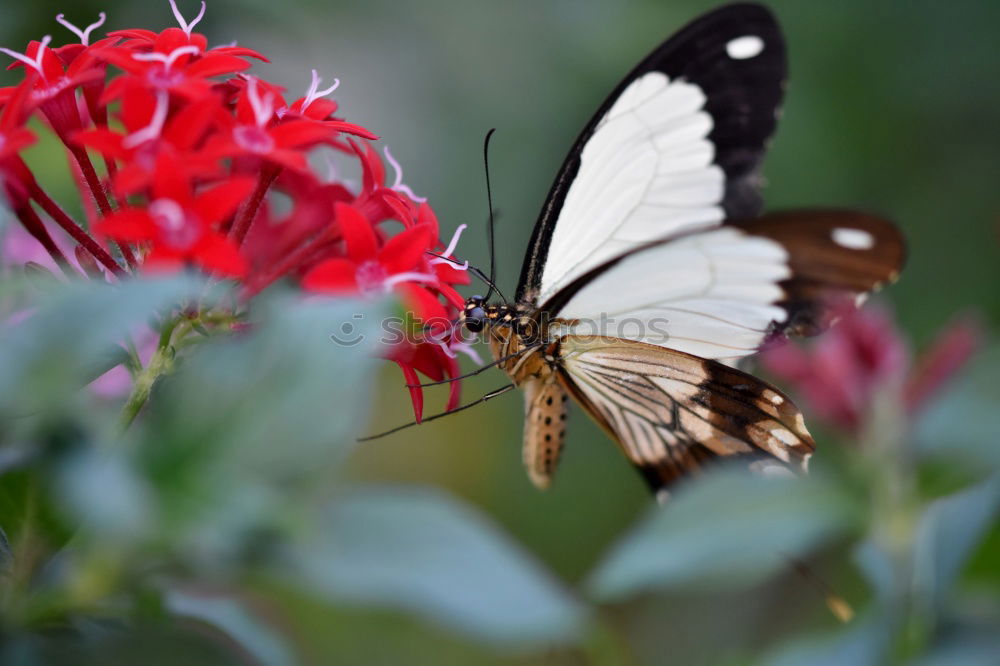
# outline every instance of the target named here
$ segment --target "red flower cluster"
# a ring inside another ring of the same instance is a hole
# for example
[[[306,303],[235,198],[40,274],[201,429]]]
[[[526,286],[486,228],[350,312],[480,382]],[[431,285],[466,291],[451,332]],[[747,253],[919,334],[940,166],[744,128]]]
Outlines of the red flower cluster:
[[[205,36],[192,31],[206,9],[189,23],[169,0],[180,27],[156,32],[136,29],[114,31],[91,44],[90,35],[106,18],[82,30],[57,17],[79,41],[51,48],[51,36],[30,43],[24,53],[1,48],[25,74],[21,84],[0,90],[0,180],[14,214],[67,276],[78,276],[81,267],[92,278],[119,280],[139,271],[192,269],[241,282],[243,298],[250,298],[278,280],[290,279],[309,291],[367,296],[396,293],[419,320],[453,320],[463,304],[453,285],[469,283],[462,265],[435,256],[452,257],[454,242],[444,249],[434,211],[402,183],[400,168],[386,148],[385,156],[395,171],[395,181],[388,185],[383,160],[369,142],[378,139],[371,131],[337,117],[337,104],[326,98],[338,85],[322,90],[315,70],[307,94],[289,104],[278,86],[246,73],[254,59],[267,61],[259,52],[237,46],[208,48]],[[64,144],[88,218],[84,225],[71,218],[40,186],[20,155],[37,139],[25,124],[37,114]],[[400,365],[409,384],[418,384],[417,371],[435,380],[457,376],[455,332],[449,327],[435,338],[401,340],[384,353]],[[315,173],[309,159],[323,153],[358,163],[364,179],[358,188]],[[69,261],[51,235],[56,226],[73,238],[78,264]],[[279,216],[270,202],[277,191],[291,201],[290,211]],[[411,391],[418,420],[423,406],[419,388]],[[459,383],[453,382],[449,408],[457,404]]]
[[[887,311],[876,306],[858,309],[849,304],[839,309],[838,324],[808,347],[784,341],[762,353],[762,365],[775,376],[792,384],[821,419],[843,430],[856,432],[864,425],[876,396],[887,392],[909,414],[917,413],[927,402],[965,363],[980,345],[980,329],[973,320],[960,319],[950,324],[927,350],[913,364],[908,346]]]

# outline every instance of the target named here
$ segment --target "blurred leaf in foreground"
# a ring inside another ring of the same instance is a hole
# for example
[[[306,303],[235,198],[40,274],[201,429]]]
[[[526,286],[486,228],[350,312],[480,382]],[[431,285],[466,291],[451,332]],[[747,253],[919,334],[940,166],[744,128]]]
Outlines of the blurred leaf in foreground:
[[[79,392],[80,388],[98,376],[120,358],[115,351],[137,327],[144,325],[154,316],[197,294],[199,282],[191,278],[178,277],[169,279],[129,281],[118,285],[92,283],[64,285],[44,294],[34,294],[33,303],[37,306],[19,322],[0,324],[0,417],[8,418],[38,411],[51,411]]]
[[[290,569],[297,572],[306,588],[329,595],[334,601],[384,606],[417,613],[454,629],[511,651],[541,644],[566,644],[580,639],[586,610],[532,559],[477,512],[438,491],[395,488],[367,488],[339,498],[328,507],[322,529],[293,553]]]
[[[1000,347],[993,347],[978,356],[971,365],[970,370],[935,403],[931,405],[918,422],[915,431],[916,442],[924,452],[934,456],[944,456],[973,467],[984,464],[995,470],[1000,469],[1000,448],[997,444],[997,437],[1000,432],[1000,364]]]
[[[306,495],[316,489],[316,481],[331,477],[353,443],[354,436],[366,421],[378,320],[377,309],[353,303],[304,302],[300,299],[280,297],[268,304],[265,311],[253,313],[263,322],[236,336],[205,342],[155,391],[145,419],[140,422],[134,446],[143,475],[154,485],[159,499],[162,522],[159,528],[183,553],[213,570],[227,565],[246,542],[301,520]],[[337,345],[329,336],[346,321],[353,321],[361,339],[352,347]]]
[[[942,606],[966,562],[989,528],[994,525],[1000,510],[1000,473],[974,486],[936,500],[926,509],[919,524],[915,540],[915,585],[917,593],[937,610]]]
[[[617,600],[650,590],[688,582],[716,585],[747,584],[787,566],[787,557],[802,554],[821,542],[849,529],[858,522],[857,511],[850,498],[834,485],[817,477],[791,478],[765,478],[730,469],[710,473],[685,487],[663,507],[654,507],[611,551],[591,576],[588,588],[600,599]]]
[[[821,637],[795,639],[773,650],[761,660],[768,666],[844,666],[875,666],[883,663],[890,640],[889,624],[884,616],[875,612],[870,612],[834,634]]]
[[[284,639],[276,630],[265,624],[237,600],[229,597],[196,595],[175,589],[168,592],[165,597],[165,605],[173,615],[203,623],[225,634],[258,662],[270,666],[294,666],[299,663]]]

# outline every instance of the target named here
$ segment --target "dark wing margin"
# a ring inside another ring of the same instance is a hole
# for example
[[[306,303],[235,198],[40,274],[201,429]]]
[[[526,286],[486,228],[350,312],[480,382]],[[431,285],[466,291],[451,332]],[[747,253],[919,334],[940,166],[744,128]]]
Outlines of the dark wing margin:
[[[532,301],[539,288],[553,231],[569,189],[579,170],[581,153],[601,120],[632,81],[648,72],[661,71],[672,80],[681,79],[698,85],[706,95],[705,110],[712,116],[713,126],[708,138],[715,148],[714,162],[724,171],[726,179],[724,199],[721,204],[728,218],[746,218],[759,214],[762,203],[758,190],[759,180],[757,172],[776,124],[787,76],[786,48],[779,25],[770,11],[760,4],[744,3],[724,6],[698,18],[661,44],[623,79],[598,109],[575,141],[550,190],[532,234],[522,268],[517,291],[517,301]],[[763,43],[763,50],[752,59],[733,59],[727,53],[727,45],[736,38],[758,37]]]
[[[787,320],[774,326],[771,335],[815,335],[829,328],[845,299],[858,305],[871,292],[895,281],[906,260],[906,243],[898,228],[890,222],[874,215],[853,211],[833,209],[813,209],[783,211],[752,219],[727,222],[727,226],[735,227],[755,236],[768,238],[779,243],[786,249],[791,277],[779,283],[785,296],[778,304],[787,312]]]
[[[768,471],[804,472],[815,445],[798,410],[786,396],[765,382],[726,365],[654,346],[620,339],[566,336],[560,340],[564,364],[561,379],[568,390],[610,435],[656,493],[682,477],[696,473],[716,461],[743,461],[753,470]]]

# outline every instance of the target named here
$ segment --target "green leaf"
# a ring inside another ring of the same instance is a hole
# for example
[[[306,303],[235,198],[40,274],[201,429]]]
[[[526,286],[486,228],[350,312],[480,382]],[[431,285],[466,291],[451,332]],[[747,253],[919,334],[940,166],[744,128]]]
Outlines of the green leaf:
[[[237,600],[231,597],[194,595],[174,588],[165,594],[165,605],[174,615],[202,622],[222,632],[259,663],[268,666],[294,666],[299,663],[283,636],[276,630],[248,611],[246,607]]]
[[[720,470],[688,484],[663,507],[655,507],[615,545],[589,579],[588,588],[600,599],[617,600],[655,588],[691,582],[707,585],[729,585],[759,580],[774,571],[788,566],[787,558],[804,552],[821,542],[850,528],[857,521],[857,512],[849,498],[835,486],[818,478],[765,478],[734,470]]]
[[[13,554],[8,537],[2,527],[0,527],[0,577],[4,576],[9,570],[13,562]]]
[[[877,598],[883,602],[887,602],[891,598],[897,572],[889,555],[873,538],[867,538],[856,545],[853,550],[853,558],[857,566],[871,585]]]
[[[1000,469],[1000,448],[997,444],[997,435],[1000,431],[1000,376],[1000,347],[993,347],[975,358],[968,372],[931,404],[918,420],[914,432],[915,442],[924,453],[959,461],[975,468],[985,465],[992,469]]]
[[[65,511],[78,520],[103,542],[127,543],[143,538],[155,529],[155,501],[148,483],[138,475],[129,453],[120,449],[105,449],[92,447],[81,447],[62,458],[56,477],[56,493]]]
[[[182,450],[207,448],[228,458],[226,462],[248,472],[274,478],[284,475],[294,476],[311,471],[318,462],[339,458],[367,418],[370,378],[373,373],[378,311],[359,303],[307,303],[291,298],[273,304],[259,315],[260,324],[241,337],[208,341],[200,346],[175,375],[167,378],[153,401],[146,435]],[[347,347],[332,342],[330,334],[352,320],[363,339],[358,345]]]
[[[839,631],[824,636],[803,638],[796,638],[770,651],[760,662],[767,666],[798,666],[802,665],[815,666],[877,666],[884,663],[891,639],[891,625],[883,615],[873,611],[856,619]]]
[[[353,492],[332,503],[312,541],[301,544],[291,555],[291,566],[307,589],[330,596],[334,601],[395,608],[415,613],[453,629],[512,651],[541,643],[568,643],[580,638],[586,610],[535,561],[476,511],[437,491],[412,489],[370,488]]]
[[[92,282],[64,285],[50,293],[37,295],[30,305],[37,309],[22,322],[0,327],[0,418],[56,409],[78,392],[79,388],[106,369],[117,345],[138,327],[147,323],[156,313],[172,307],[197,293],[199,283],[193,279],[176,278],[161,280],[131,279],[119,285],[100,284]]]
[[[252,315],[253,327],[239,336],[204,341],[154,392],[147,412],[137,423],[136,448],[144,473],[158,489],[165,521],[163,527],[179,550],[209,566],[218,567],[239,553],[250,539],[300,519],[303,496],[320,480],[330,477],[353,446],[355,436],[366,421],[374,372],[378,311],[370,305],[345,302],[305,302],[300,298],[281,298]],[[364,339],[352,347],[335,344],[329,336],[350,321]]]
[[[952,627],[940,637],[926,654],[912,662],[912,666],[996,666],[1000,652],[1000,639],[995,622],[987,626],[962,626]]]
[[[968,559],[1000,512],[1000,473],[972,487],[934,501],[928,506],[920,520],[914,545],[915,551],[914,575],[916,590],[937,609],[941,606]]]

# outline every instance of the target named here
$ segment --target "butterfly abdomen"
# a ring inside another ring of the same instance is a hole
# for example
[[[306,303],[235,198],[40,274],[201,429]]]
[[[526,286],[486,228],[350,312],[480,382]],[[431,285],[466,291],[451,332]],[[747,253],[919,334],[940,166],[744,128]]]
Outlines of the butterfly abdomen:
[[[523,444],[523,459],[529,478],[536,487],[544,489],[549,486],[557,466],[564,444],[568,407],[568,394],[556,380],[554,374],[544,379],[536,378],[524,384],[525,394],[525,420]]]

